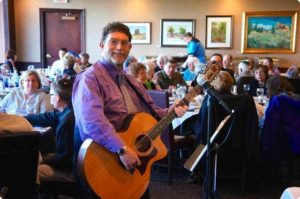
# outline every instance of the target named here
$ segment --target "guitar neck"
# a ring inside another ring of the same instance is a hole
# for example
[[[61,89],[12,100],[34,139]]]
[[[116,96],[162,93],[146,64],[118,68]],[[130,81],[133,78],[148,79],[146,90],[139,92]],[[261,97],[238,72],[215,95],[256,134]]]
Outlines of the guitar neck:
[[[148,132],[148,137],[154,140],[167,128],[172,121],[172,120],[176,118],[176,114],[174,109],[171,109],[152,129]],[[196,85],[193,89],[186,94],[184,98],[180,100],[179,105],[186,105],[188,106],[190,102],[193,98],[201,93],[202,89],[199,85]]]

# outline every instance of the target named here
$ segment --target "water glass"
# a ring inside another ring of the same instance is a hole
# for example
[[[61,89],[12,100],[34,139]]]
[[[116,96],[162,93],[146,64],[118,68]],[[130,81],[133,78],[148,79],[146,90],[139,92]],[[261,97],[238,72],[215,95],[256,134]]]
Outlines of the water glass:
[[[257,88],[256,93],[258,98],[256,99],[258,99],[258,103],[262,103],[261,104],[263,103],[264,93],[264,88]]]
[[[33,65],[28,65],[27,69],[30,70],[34,70],[35,68],[35,66]]]
[[[233,95],[237,95],[238,94],[237,91],[237,85],[233,85],[231,88],[231,92]]]
[[[249,93],[250,91],[250,84],[245,84],[244,83],[243,88],[244,93]]]

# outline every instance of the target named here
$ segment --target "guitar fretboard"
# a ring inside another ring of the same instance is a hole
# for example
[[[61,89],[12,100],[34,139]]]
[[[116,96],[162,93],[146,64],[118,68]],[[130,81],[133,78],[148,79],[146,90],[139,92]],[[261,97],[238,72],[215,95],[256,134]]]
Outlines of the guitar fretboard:
[[[172,120],[176,118],[176,114],[174,109],[171,109],[153,128],[149,130],[149,131],[145,136],[145,137],[140,140],[136,145],[137,149],[142,149],[143,146],[144,148],[145,143],[148,142],[149,138],[152,140],[155,140],[169,125],[172,121]],[[184,98],[180,100],[179,105],[186,105],[188,106],[191,100],[193,100],[195,96],[199,95],[201,93],[202,89],[199,85],[196,85],[193,89],[186,94]]]

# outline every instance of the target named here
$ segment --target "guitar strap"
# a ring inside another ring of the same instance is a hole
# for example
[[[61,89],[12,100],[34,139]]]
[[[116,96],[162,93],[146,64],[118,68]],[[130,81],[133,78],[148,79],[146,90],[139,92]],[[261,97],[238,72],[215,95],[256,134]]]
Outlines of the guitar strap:
[[[124,74],[125,80],[135,92],[136,93],[138,97],[143,103],[147,108],[151,114],[153,116],[154,116],[155,119],[159,121],[161,118],[154,110],[146,101],[142,95],[141,94],[133,85],[127,78],[126,75],[125,76]]]

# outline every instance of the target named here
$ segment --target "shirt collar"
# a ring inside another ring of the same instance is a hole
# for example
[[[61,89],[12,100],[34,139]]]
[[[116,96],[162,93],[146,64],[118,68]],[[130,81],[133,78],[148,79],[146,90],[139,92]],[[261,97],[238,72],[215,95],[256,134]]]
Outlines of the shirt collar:
[[[117,75],[124,73],[123,69],[122,71],[121,69],[120,71],[116,69],[116,67],[112,64],[108,62],[102,57],[100,60],[100,62],[108,72],[114,80],[115,78],[116,80]]]

